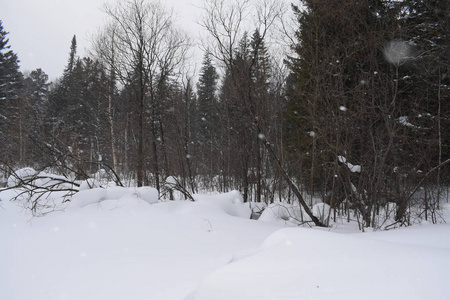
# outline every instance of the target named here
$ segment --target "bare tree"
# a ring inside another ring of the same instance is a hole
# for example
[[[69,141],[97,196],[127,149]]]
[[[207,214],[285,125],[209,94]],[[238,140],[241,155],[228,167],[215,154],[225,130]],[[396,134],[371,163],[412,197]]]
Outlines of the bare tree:
[[[99,58],[109,66],[112,74],[116,76],[122,85],[131,91],[128,101],[134,104],[131,112],[135,127],[137,144],[136,163],[137,184],[141,186],[148,181],[146,177],[146,163],[147,157],[145,133],[148,129],[151,133],[152,160],[157,189],[160,189],[160,168],[158,164],[157,140],[158,130],[157,126],[159,110],[158,94],[168,79],[184,61],[189,44],[188,38],[181,31],[176,29],[173,23],[173,12],[167,9],[158,1],[149,2],[142,0],[128,0],[119,2],[114,6],[105,6],[105,11],[110,18],[110,24],[96,39],[95,52]]]

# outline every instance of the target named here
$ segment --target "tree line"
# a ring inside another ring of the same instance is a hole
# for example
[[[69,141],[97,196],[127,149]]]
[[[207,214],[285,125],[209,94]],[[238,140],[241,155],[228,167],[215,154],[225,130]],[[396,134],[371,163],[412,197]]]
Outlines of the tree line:
[[[189,52],[195,45],[185,32],[175,26],[173,12],[157,1],[127,0],[104,9],[110,21],[95,36],[90,56],[81,58],[77,54],[76,36],[72,38],[67,64],[61,77],[53,83],[41,68],[22,75],[19,69],[19,58],[8,45],[7,33],[0,22],[0,112],[1,164],[6,171],[28,165],[40,169],[51,167],[60,173],[84,179],[101,170],[111,173],[118,184],[151,185],[162,191],[166,178],[173,176],[189,194],[204,190],[226,191],[236,189],[242,192],[244,200],[269,203],[276,201],[299,202],[307,210],[319,199],[332,207],[335,215],[356,212],[364,226],[377,226],[375,217],[390,203],[395,203],[396,220],[401,224],[409,223],[411,205],[420,206],[426,218],[435,218],[449,175],[450,144],[449,61],[449,5],[447,1],[389,1],[385,0],[339,1],[304,0],[291,7],[294,17],[290,24],[287,19],[290,15],[277,0],[252,1],[224,0],[204,1],[200,23],[208,34],[200,46],[204,55],[198,78],[191,74]],[[276,42],[282,39],[290,41],[290,53],[281,55]]]

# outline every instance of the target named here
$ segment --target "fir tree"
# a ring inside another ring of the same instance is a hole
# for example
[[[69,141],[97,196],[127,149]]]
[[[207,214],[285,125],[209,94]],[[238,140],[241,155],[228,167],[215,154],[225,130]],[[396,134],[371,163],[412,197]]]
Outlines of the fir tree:
[[[217,102],[216,95],[218,75],[215,68],[212,64],[210,55],[207,52],[204,57],[202,69],[201,68],[199,81],[197,85],[198,101],[198,120],[197,120],[199,131],[199,138],[200,142],[205,144],[210,143],[212,133],[217,115]]]
[[[366,226],[371,226],[371,212],[387,201],[390,190],[389,181],[382,181],[392,172],[395,147],[393,147],[399,126],[394,120],[399,114],[402,106],[397,100],[398,92],[394,84],[395,70],[386,62],[380,50],[395,30],[395,16],[388,5],[377,0],[360,2],[335,0],[327,1],[305,0],[302,9],[293,7],[298,19],[297,44],[293,47],[297,56],[288,60],[292,73],[289,80],[287,138],[294,162],[301,162],[292,170],[308,188],[309,194],[322,193],[331,193],[332,205],[336,205],[345,199],[353,204],[362,216]],[[361,165],[364,171],[359,173],[353,172],[337,158],[343,157],[354,164]]]
[[[50,83],[48,81],[49,77],[43,70],[39,68],[32,71],[26,79],[25,82],[27,86],[28,95],[28,99],[35,113],[40,115],[44,114],[48,99]]]
[[[21,108],[24,106],[20,104],[21,98],[22,75],[19,69],[19,62],[17,54],[12,51],[7,37],[8,33],[4,30],[2,21],[0,21],[0,142],[2,145],[0,153],[2,160],[11,163],[15,163],[22,158],[21,151],[19,144],[23,141],[20,126]]]
[[[4,110],[5,101],[17,100],[22,80],[22,75],[19,70],[19,62],[17,54],[12,51],[10,45],[8,45],[9,41],[7,37],[9,33],[4,30],[2,21],[0,19],[0,98],[0,102],[3,107],[2,111],[0,111],[0,114],[4,114],[3,108]]]
[[[219,77],[213,64],[209,53],[205,53],[198,83],[197,84],[197,94],[198,112],[196,118],[196,122],[198,147],[198,151],[203,157],[200,167],[200,172],[212,175],[218,168],[218,161],[216,153],[218,148],[218,139],[220,135],[220,127],[218,121],[219,105],[218,100],[216,95],[217,91],[217,82]]]

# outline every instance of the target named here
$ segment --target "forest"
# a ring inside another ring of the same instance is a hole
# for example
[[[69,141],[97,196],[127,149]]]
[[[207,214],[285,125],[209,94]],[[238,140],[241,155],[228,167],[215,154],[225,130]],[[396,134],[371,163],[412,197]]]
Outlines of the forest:
[[[62,76],[51,83],[44,69],[20,72],[20,58],[9,43],[7,24],[0,23],[0,183],[6,187],[8,177],[25,167],[58,175],[75,186],[87,178],[115,182],[117,186],[155,187],[161,196],[173,197],[172,189],[188,200],[196,193],[240,191],[245,202],[261,203],[262,208],[275,202],[300,205],[309,217],[306,222],[318,226],[326,226],[338,217],[357,218],[362,228],[381,226],[379,215],[391,209],[395,215],[393,227],[411,225],[417,217],[439,223],[441,202],[448,198],[450,181],[450,15],[449,1],[431,0],[327,0],[304,0],[285,9],[280,0],[210,0],[204,2],[200,23],[208,34],[199,42],[175,25],[173,11],[156,0],[126,0],[103,8],[109,22],[94,36],[89,57],[79,57],[77,53],[77,36],[68,37],[68,59]],[[312,207],[319,202],[327,204],[333,213],[326,219],[320,219],[312,213]],[[203,59],[197,75],[191,72],[195,62],[189,54],[192,49],[203,52]],[[14,189],[25,184],[24,180],[18,180]]]

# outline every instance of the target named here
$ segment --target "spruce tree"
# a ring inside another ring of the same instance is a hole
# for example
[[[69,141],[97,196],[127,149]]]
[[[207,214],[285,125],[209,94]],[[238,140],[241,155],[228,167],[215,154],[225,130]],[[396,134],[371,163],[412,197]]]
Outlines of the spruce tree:
[[[9,161],[10,164],[18,162],[17,151],[18,122],[19,122],[21,104],[19,103],[22,83],[22,75],[19,69],[19,60],[17,54],[12,51],[7,37],[8,33],[4,30],[2,21],[0,19],[0,142],[3,146],[1,148],[2,150],[0,154],[3,160]]]
[[[12,51],[7,36],[9,33],[4,30],[2,21],[0,19],[0,104],[2,109],[0,112],[4,119],[6,113],[5,111],[7,102],[17,100],[19,96],[19,91],[21,86],[22,80],[22,75],[19,70],[19,60],[17,54]]]
[[[410,180],[423,180],[422,192],[425,218],[432,216],[439,204],[442,183],[449,183],[450,166],[447,166],[430,174],[428,172],[446,160],[450,158],[450,132],[446,129],[450,127],[450,104],[448,100],[450,96],[450,8],[448,1],[429,0],[411,1],[402,1],[402,13],[399,19],[401,26],[401,41],[408,51],[407,56],[402,66],[398,68],[398,76],[399,100],[408,105],[402,116],[402,129],[406,138],[409,142],[403,148],[402,159],[409,164],[402,170]],[[406,202],[400,206],[402,211],[406,210]],[[436,222],[436,217],[431,220]]]
[[[219,128],[218,123],[218,104],[216,95],[218,75],[209,54],[205,53],[199,79],[197,86],[198,101],[198,112],[196,120],[197,128],[198,132],[197,137],[199,151],[203,157],[203,163],[201,166],[201,171],[205,174],[211,174],[212,169],[217,169],[212,165],[218,160],[214,158],[214,154],[217,149],[217,140]]]
[[[395,85],[395,70],[385,60],[382,52],[383,46],[396,31],[395,22],[396,18],[392,11],[393,7],[377,0],[361,2],[333,0],[329,1],[305,0],[302,8],[293,7],[298,19],[297,44],[293,47],[297,56],[288,60],[292,73],[289,80],[287,139],[295,173],[307,188],[312,200],[314,194],[330,195],[329,199],[322,199],[337,207],[343,201],[351,202],[362,217],[364,226],[370,226],[372,222],[372,212],[391,199],[392,186],[387,178],[395,166],[393,162],[395,150],[394,144],[399,126],[396,120],[403,104],[397,101],[398,90]],[[348,167],[355,165],[361,166],[361,170]]]
[[[444,101],[450,97],[450,8],[447,1],[432,0],[428,1],[408,1],[403,2],[405,13],[401,19],[403,29],[402,34],[403,39],[410,49],[410,59],[399,71],[399,88],[402,92],[401,97],[404,102],[410,103],[405,115],[410,123],[416,125],[405,128],[410,135],[410,139],[417,142],[412,144],[414,153],[422,152],[424,157],[421,168],[430,169],[450,157],[450,134],[443,128],[450,128],[450,106],[449,101]]]
[[[27,83],[27,88],[29,95],[28,97],[30,104],[37,115],[38,114],[42,118],[47,104],[49,92],[49,88],[50,84],[48,81],[49,77],[43,70],[39,68],[32,71],[26,79]]]

